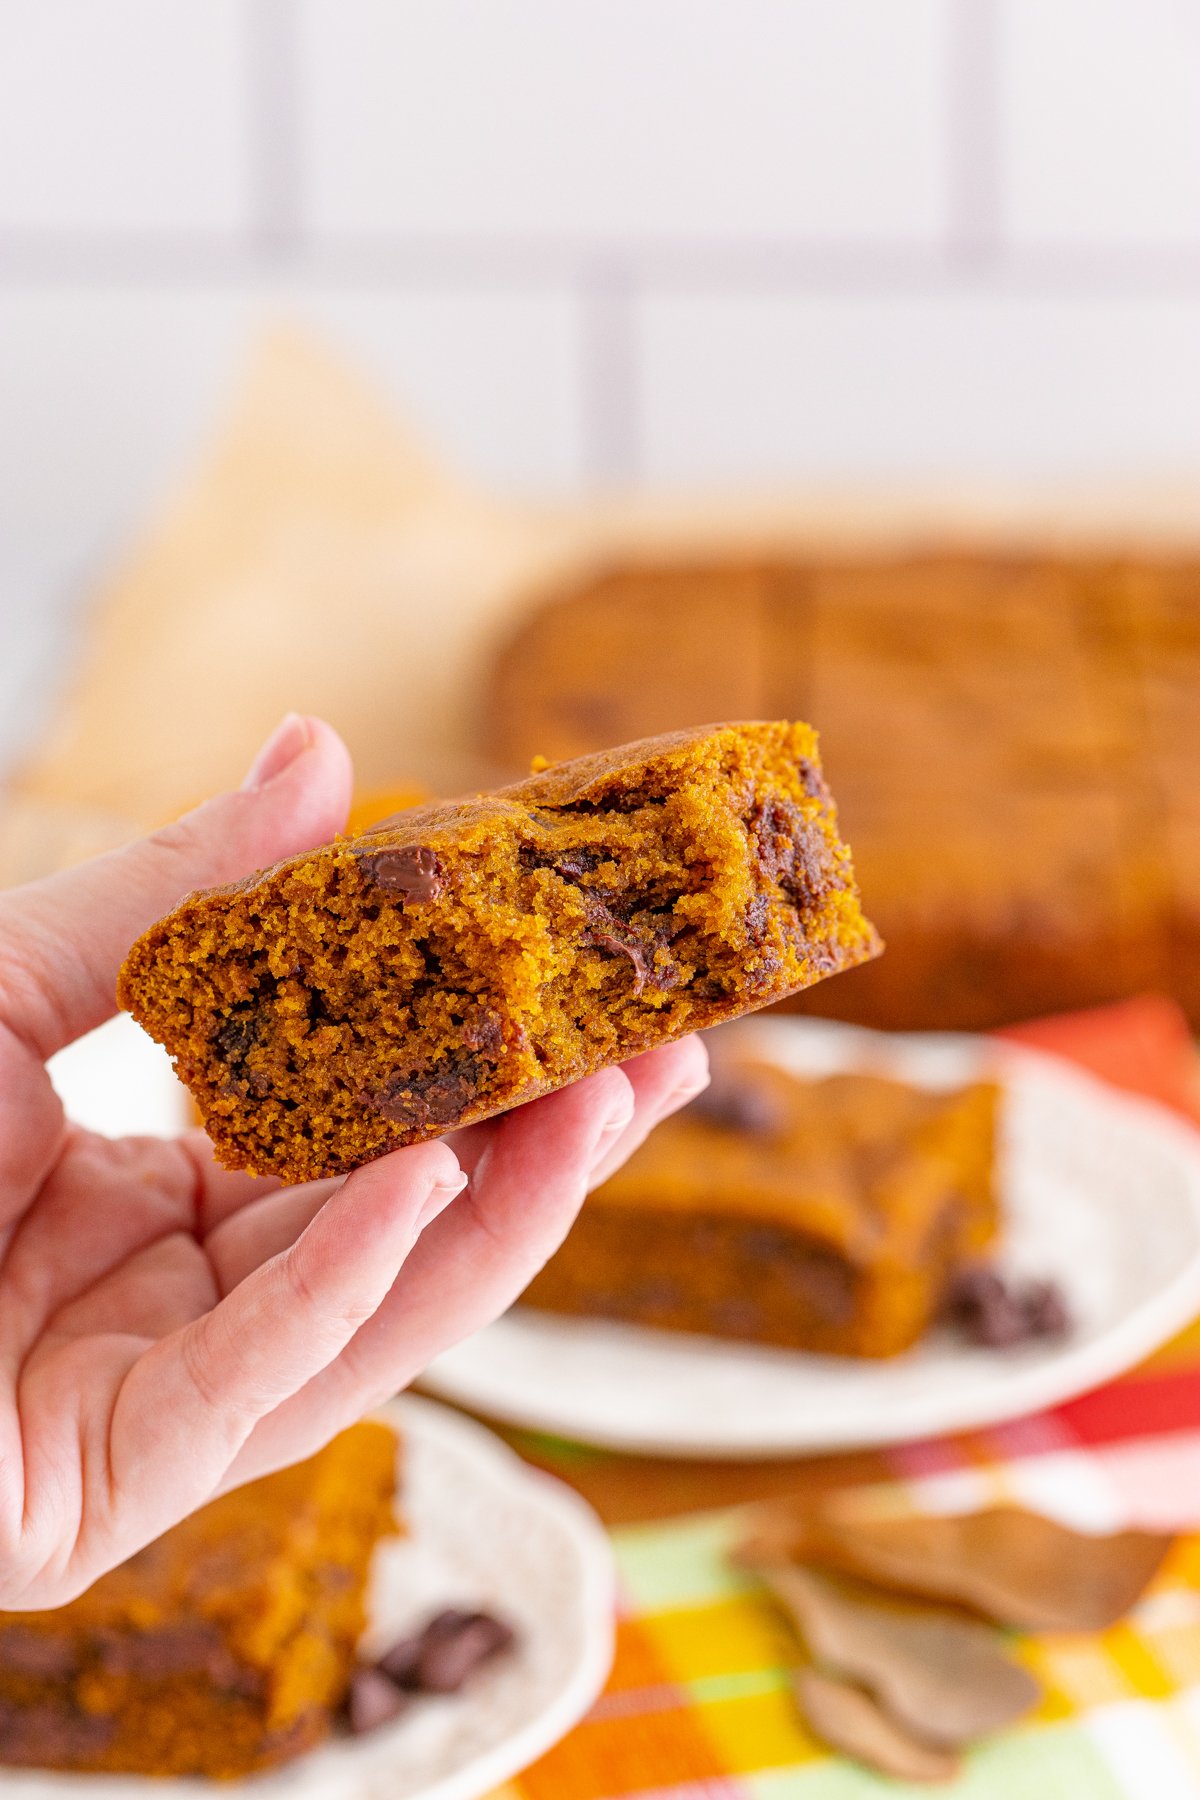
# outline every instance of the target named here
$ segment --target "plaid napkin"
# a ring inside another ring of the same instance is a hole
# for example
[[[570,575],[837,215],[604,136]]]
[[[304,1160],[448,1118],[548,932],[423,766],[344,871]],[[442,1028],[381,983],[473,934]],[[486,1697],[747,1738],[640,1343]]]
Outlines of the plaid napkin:
[[[846,1463],[855,1478],[886,1489],[901,1506],[943,1510],[1009,1498],[1101,1529],[1134,1523],[1188,1531],[1132,1617],[1102,1635],[1017,1637],[1013,1648],[1045,1685],[1042,1707],[1022,1725],[978,1746],[959,1781],[935,1791],[884,1780],[826,1752],[803,1728],[786,1688],[786,1637],[769,1604],[727,1565],[724,1553],[740,1528],[736,1508],[615,1532],[622,1597],[616,1664],[606,1690],[583,1722],[495,1800],[863,1800],[888,1793],[939,1793],[971,1800],[1172,1800],[1200,1796],[1200,1323],[1120,1381],[1050,1411],[993,1429],[903,1446]],[[1106,1079],[1200,1120],[1200,1087],[1186,1022],[1169,1001],[1151,998],[1038,1023],[1007,1034],[1072,1058]]]

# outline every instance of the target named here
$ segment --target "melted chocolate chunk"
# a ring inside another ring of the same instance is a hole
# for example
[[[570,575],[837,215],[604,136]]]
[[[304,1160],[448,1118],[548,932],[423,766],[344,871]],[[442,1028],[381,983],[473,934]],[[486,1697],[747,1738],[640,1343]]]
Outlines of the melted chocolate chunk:
[[[642,906],[637,912],[633,910],[641,896],[615,896],[591,890],[587,893],[589,926],[582,940],[601,949],[611,956],[625,956],[632,966],[634,976],[633,993],[639,996],[648,984],[658,991],[668,991],[682,982],[683,974],[677,962],[669,954],[670,946],[688,927],[686,921],[674,918],[671,909],[672,901],[661,907]]]
[[[833,872],[829,865],[827,849],[820,829],[806,820],[800,810],[790,801],[774,798],[758,805],[751,814],[748,822],[755,840],[759,865],[767,879],[777,884],[798,906],[811,907],[818,905],[834,884]]]
[[[826,897],[833,885],[824,838],[817,827],[805,825],[799,830],[793,840],[794,851],[791,870],[781,878],[781,886],[800,906],[815,907]]]
[[[398,1640],[383,1653],[378,1662],[378,1669],[399,1688],[415,1692],[418,1687],[418,1674],[421,1649],[423,1642],[423,1631],[418,1630]]]
[[[1026,1284],[1022,1302],[1026,1320],[1032,1335],[1036,1337],[1056,1337],[1064,1335],[1070,1329],[1071,1321],[1064,1295],[1056,1284],[1048,1280],[1036,1280]]]
[[[565,881],[576,883],[584,876],[593,873],[607,857],[606,853],[591,847],[583,846],[557,851],[544,851],[531,844],[520,847],[518,858],[521,867],[528,872],[548,868]]]
[[[567,852],[558,858],[554,864],[555,871],[564,879],[574,881],[595,871],[604,860],[609,860],[605,854],[593,848],[583,846]]]
[[[836,950],[828,943],[812,943],[809,950],[809,959],[812,965],[819,973],[826,974],[836,971],[840,966],[839,956]]]
[[[830,792],[820,772],[809,760],[801,758],[797,764],[801,783],[805,793],[810,797],[820,799],[828,803],[831,798]]]
[[[605,950],[611,955],[623,955],[629,959],[634,972],[633,994],[640,995],[644,988],[648,973],[647,965],[641,949],[637,944],[618,936],[611,931],[590,931],[588,935],[588,941]]]
[[[62,1678],[74,1672],[77,1662],[76,1643],[68,1636],[45,1633],[15,1624],[0,1630],[0,1669],[16,1674],[42,1678]]]
[[[195,1620],[144,1632],[97,1631],[91,1642],[103,1668],[111,1673],[150,1678],[197,1674],[203,1676],[215,1687],[227,1693],[252,1696],[260,1692],[261,1680],[250,1669],[240,1666],[214,1627]]]
[[[748,817],[748,825],[755,841],[756,854],[762,872],[770,881],[778,881],[790,866],[794,854],[793,835],[798,814],[794,806],[777,799],[758,802]]]
[[[1061,1336],[1070,1329],[1070,1315],[1061,1291],[1053,1282],[1041,1280],[1009,1281],[994,1269],[981,1265],[959,1271],[950,1285],[943,1308],[944,1317],[969,1342],[985,1348],[1008,1348],[1041,1338]]]
[[[40,1765],[50,1768],[70,1768],[73,1764],[102,1752],[114,1737],[116,1722],[112,1715],[88,1714],[73,1707],[43,1703],[23,1704],[12,1703],[0,1698],[0,1753],[5,1763],[16,1765]]]
[[[771,901],[766,894],[755,895],[744,911],[748,942],[757,953],[753,960],[754,966],[745,970],[747,980],[757,989],[765,988],[776,979],[783,967],[783,959],[777,946],[770,942]]]
[[[432,849],[425,846],[406,845],[402,846],[385,846],[377,850],[356,852],[356,859],[366,878],[385,891],[401,895],[404,900],[419,903],[431,902],[439,898],[445,887],[444,869],[440,859]]]
[[[212,1042],[215,1053],[234,1072],[241,1075],[247,1054],[256,1042],[257,1034],[257,1021],[255,1013],[251,1010],[230,1014],[218,1027],[213,1036]]]
[[[593,799],[577,799],[562,811],[582,816],[600,814],[630,814],[648,806],[663,806],[666,801],[666,795],[635,788],[627,789],[618,787],[610,790]]]
[[[442,1061],[423,1071],[413,1071],[397,1077],[384,1093],[371,1098],[370,1104],[386,1118],[405,1128],[427,1129],[432,1126],[450,1126],[456,1123],[464,1110],[481,1093],[484,1083],[484,1073],[478,1056],[467,1056],[453,1061]]]
[[[756,946],[761,945],[765,937],[771,904],[765,895],[760,895],[751,900],[746,909],[745,917],[747,932],[751,942]]]
[[[786,1109],[774,1093],[748,1073],[721,1069],[714,1068],[709,1087],[690,1103],[690,1112],[713,1126],[755,1137],[770,1137],[778,1135],[786,1125]]]
[[[492,1061],[496,1061],[503,1046],[503,1023],[499,1014],[487,1008],[481,1008],[465,1022],[461,1030],[461,1038],[466,1047]]]
[[[373,1732],[390,1723],[407,1711],[413,1703],[411,1694],[406,1693],[380,1668],[361,1666],[354,1671],[343,1707],[344,1722],[351,1735],[359,1736]]]
[[[516,1636],[509,1625],[491,1614],[448,1609],[432,1618],[421,1631],[399,1641],[380,1659],[379,1668],[403,1691],[444,1694],[456,1692],[481,1664],[513,1645]]]
[[[262,1097],[269,1091],[270,1083],[265,1073],[249,1066],[248,1057],[258,1038],[258,1017],[254,1008],[244,1008],[227,1016],[213,1034],[212,1045],[215,1054],[226,1066],[229,1080],[221,1085],[228,1091]]]

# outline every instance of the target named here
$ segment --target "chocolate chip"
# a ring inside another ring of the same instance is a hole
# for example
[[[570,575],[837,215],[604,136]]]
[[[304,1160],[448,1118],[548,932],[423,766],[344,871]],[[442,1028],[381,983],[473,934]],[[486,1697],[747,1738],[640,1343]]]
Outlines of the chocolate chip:
[[[448,1609],[434,1617],[419,1633],[400,1641],[380,1659],[379,1668],[404,1690],[443,1694],[456,1692],[478,1666],[514,1644],[513,1628],[491,1614]]]
[[[1056,1285],[1048,1281],[1008,1282],[994,1269],[982,1265],[961,1270],[950,1285],[943,1311],[948,1320],[970,1342],[985,1348],[1009,1348],[1038,1338],[1061,1335],[1069,1328],[1069,1317],[1064,1298]]]
[[[777,1095],[762,1082],[747,1074],[718,1069],[714,1071],[709,1087],[690,1104],[689,1112],[719,1129],[734,1131],[753,1137],[777,1136],[786,1124],[786,1110]]]
[[[833,885],[827,847],[823,835],[815,826],[805,825],[793,838],[793,856],[791,870],[780,880],[784,890],[802,906],[815,907],[825,898]]]
[[[830,866],[827,847],[820,827],[807,820],[795,803],[780,797],[758,802],[747,822],[754,837],[759,865],[766,878],[777,885],[799,905],[809,907],[817,906],[834,884],[834,873]]]
[[[221,1084],[224,1091],[261,1098],[270,1091],[270,1080],[265,1071],[248,1066],[248,1057],[258,1040],[259,1017],[254,1007],[245,1007],[225,1017],[214,1033],[211,1042],[214,1054],[227,1070],[227,1079]]]
[[[116,1731],[116,1718],[111,1714],[88,1714],[68,1704],[8,1702],[0,1697],[0,1754],[5,1764],[69,1769],[103,1752],[112,1741]]]
[[[449,1126],[456,1123],[463,1112],[482,1090],[484,1077],[478,1057],[468,1056],[456,1060],[440,1062],[423,1071],[412,1071],[397,1077],[385,1092],[370,1098],[370,1104],[387,1119],[407,1129],[427,1129],[432,1126]]]
[[[156,1679],[169,1676],[201,1675],[214,1687],[226,1693],[255,1694],[262,1684],[253,1671],[239,1664],[215,1627],[196,1620],[143,1631],[97,1630],[91,1641],[93,1651],[106,1672]]]
[[[383,1653],[378,1661],[378,1669],[400,1688],[415,1691],[419,1685],[418,1675],[424,1631],[416,1631],[398,1640]]]
[[[606,853],[585,846],[574,849],[557,858],[553,865],[556,873],[565,880],[577,880],[584,875],[591,873],[607,858]]]
[[[463,1023],[460,1034],[465,1047],[495,1061],[503,1047],[503,1023],[499,1014],[487,1008],[481,1008]]]
[[[790,867],[794,853],[793,836],[799,816],[796,808],[790,803],[777,798],[758,802],[749,815],[748,824],[755,841],[756,852],[761,869],[768,879],[776,882]]]
[[[523,845],[518,852],[519,865],[528,872],[549,868],[564,881],[576,882],[585,875],[592,873],[603,861],[608,860],[607,853],[587,846],[556,850],[544,850],[532,845]]]
[[[829,802],[831,798],[830,793],[821,773],[811,761],[801,758],[797,766],[803,791],[810,797]]]
[[[648,806],[663,806],[666,802],[666,795],[635,787],[625,788],[617,786],[592,798],[574,799],[569,806],[561,808],[562,812],[584,817],[600,814],[630,814]]]
[[[1030,1334],[1036,1337],[1055,1337],[1064,1335],[1070,1328],[1071,1321],[1064,1295],[1056,1283],[1046,1280],[1028,1282],[1020,1299]]]
[[[412,1706],[412,1696],[406,1693],[380,1668],[361,1666],[354,1671],[344,1705],[343,1714],[347,1730],[356,1736],[368,1734],[395,1720]]]
[[[588,933],[586,941],[608,951],[610,955],[623,955],[629,959],[634,971],[633,994],[640,995],[644,988],[648,972],[646,962],[639,946],[620,937],[611,931],[594,931]]]
[[[356,852],[356,859],[366,878],[385,891],[396,893],[416,903],[432,902],[441,896],[445,886],[444,868],[436,852],[425,845],[384,846],[377,850]]]
[[[220,1060],[239,1073],[249,1051],[257,1040],[257,1021],[254,1011],[243,1011],[229,1014],[217,1028],[212,1037],[213,1050]]]
[[[771,904],[766,896],[756,896],[747,906],[745,916],[747,933],[752,943],[757,946],[761,944],[765,936]]]
[[[672,909],[678,895],[656,899],[652,905],[644,895],[619,894],[586,889],[588,927],[581,941],[628,959],[634,972],[633,995],[640,995],[647,985],[660,992],[668,991],[683,981],[683,970],[669,953],[673,942],[690,929],[686,920],[674,917]]]
[[[948,1309],[949,1317],[968,1342],[987,1348],[1007,1348],[1024,1341],[1028,1335],[1021,1309],[996,1271],[986,1268],[976,1268],[961,1272],[951,1290]]]

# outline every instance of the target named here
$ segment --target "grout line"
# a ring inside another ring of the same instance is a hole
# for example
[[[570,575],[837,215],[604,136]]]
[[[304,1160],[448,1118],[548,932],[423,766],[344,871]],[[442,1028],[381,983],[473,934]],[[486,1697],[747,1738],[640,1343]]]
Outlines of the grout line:
[[[951,256],[964,267],[980,269],[995,265],[1001,253],[1002,233],[999,19],[997,0],[952,0],[949,9],[948,114],[948,240]]]
[[[296,252],[301,241],[299,96],[293,0],[246,0],[245,19],[246,93],[253,244],[263,259],[272,261]]]
[[[935,246],[891,245],[859,246],[823,241],[749,240],[736,244],[714,240],[636,240],[593,243],[584,240],[426,237],[383,239],[292,236],[285,213],[276,212],[265,238],[215,233],[91,234],[0,232],[0,285],[212,286],[268,283],[279,269],[281,243],[287,250],[286,280],[302,287],[427,288],[452,285],[485,293],[501,290],[539,292],[556,287],[583,293],[620,270],[624,285],[683,295],[840,293],[877,295],[984,294],[997,297],[1058,295],[1193,297],[1200,288],[1200,247],[1161,245],[1126,250],[1102,244],[1010,249],[982,263]]]
[[[388,282],[429,277],[499,282],[584,284],[596,269],[620,266],[647,279],[698,284],[724,280],[822,279],[883,280],[926,277],[947,270],[945,254],[937,247],[896,242],[867,245],[817,240],[746,239],[732,244],[718,239],[607,239],[420,234],[389,236],[321,235],[296,239],[296,270],[311,279]],[[207,272],[216,278],[260,271],[263,261],[257,241],[249,244],[232,234],[0,232],[0,275],[86,279],[173,278]]]
[[[582,418],[582,476],[589,487],[630,486],[638,477],[638,389],[632,285],[626,269],[606,263],[592,270],[583,284],[577,300],[580,324],[580,395]]]

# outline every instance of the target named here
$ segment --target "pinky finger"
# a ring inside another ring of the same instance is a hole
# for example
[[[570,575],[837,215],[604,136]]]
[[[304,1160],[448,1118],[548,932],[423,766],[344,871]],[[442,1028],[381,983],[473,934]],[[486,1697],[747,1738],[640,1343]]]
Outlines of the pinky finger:
[[[163,1528],[214,1493],[255,1424],[326,1368],[385,1299],[421,1229],[466,1183],[452,1152],[444,1144],[430,1143],[404,1150],[362,1168],[345,1181],[291,1246],[257,1268],[212,1310],[154,1346],[133,1365],[118,1395],[110,1430],[110,1480],[114,1492],[153,1488]]]

